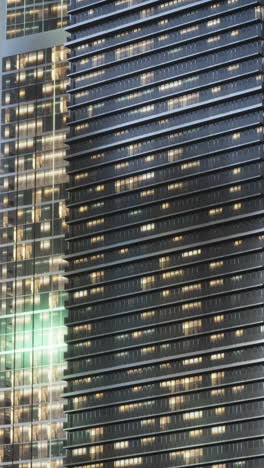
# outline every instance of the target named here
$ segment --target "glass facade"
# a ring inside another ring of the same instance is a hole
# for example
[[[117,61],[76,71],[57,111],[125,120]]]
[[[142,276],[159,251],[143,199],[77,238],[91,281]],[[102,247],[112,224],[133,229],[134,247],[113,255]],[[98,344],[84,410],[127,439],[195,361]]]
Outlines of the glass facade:
[[[1,365],[0,374],[0,466],[16,468],[58,468],[63,466],[64,420],[62,393],[64,386],[63,379],[65,346],[64,342],[65,328],[64,321],[66,314],[64,306],[65,292],[64,263],[64,244],[66,207],[64,198],[67,179],[64,157],[66,153],[65,145],[67,112],[67,50],[61,45],[40,48],[45,42],[45,37],[36,34],[27,45],[22,37],[11,46],[19,53],[8,55],[10,41],[3,41],[4,57],[2,61],[2,85],[0,181],[0,354]]]
[[[33,0],[7,0],[7,20],[6,35],[7,39],[29,35],[51,30],[62,28],[67,25],[67,1],[63,0],[41,0],[37,1]]]
[[[264,461],[263,417],[263,247],[264,239],[263,214],[263,2],[258,0],[203,0],[199,2],[190,0],[152,1],[133,0],[97,1],[71,1],[70,8],[70,92],[69,172],[67,253],[68,301],[66,371],[67,454],[65,466],[87,468],[156,467],[261,468]]]

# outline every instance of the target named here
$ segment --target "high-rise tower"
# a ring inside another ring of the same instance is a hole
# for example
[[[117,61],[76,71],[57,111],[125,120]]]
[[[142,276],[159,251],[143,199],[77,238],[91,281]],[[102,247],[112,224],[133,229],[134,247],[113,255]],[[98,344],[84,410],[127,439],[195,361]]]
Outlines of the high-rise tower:
[[[182,467],[235,468],[263,467],[264,457],[263,420],[263,240],[263,2],[256,0],[148,0],[80,1],[72,0],[70,7],[71,90],[70,121],[68,261],[69,292],[67,393],[68,433],[66,466],[92,468],[178,468]]]
[[[65,214],[64,191],[66,179],[65,161],[66,113],[67,58],[64,46],[65,34],[62,28],[65,23],[66,1],[56,0],[33,3],[29,0],[1,0],[1,64],[2,68],[1,85],[2,90],[0,180],[0,298],[1,362],[0,385],[0,466],[10,468],[57,468],[63,466],[64,421],[62,395],[63,387],[65,314],[64,303],[63,252],[64,246]]]

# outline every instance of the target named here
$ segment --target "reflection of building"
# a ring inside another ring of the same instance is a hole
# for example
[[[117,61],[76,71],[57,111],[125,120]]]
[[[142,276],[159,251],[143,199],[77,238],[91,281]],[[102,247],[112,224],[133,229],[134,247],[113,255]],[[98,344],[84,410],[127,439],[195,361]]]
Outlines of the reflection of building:
[[[64,311],[63,248],[65,222],[64,190],[66,179],[64,157],[65,153],[66,95],[66,51],[63,46],[65,34],[61,31],[51,31],[11,40],[2,39],[3,48],[2,77],[2,116],[0,172],[0,298],[1,367],[0,380],[1,391],[0,412],[0,466],[20,468],[55,468],[63,466],[63,405],[61,401],[64,345]],[[8,24],[14,26],[12,34],[10,25],[7,29],[7,38],[39,31],[29,24],[29,10],[24,4],[8,0]],[[40,13],[49,2],[44,1],[39,7],[30,8]],[[50,29],[48,17],[39,30]],[[23,10],[24,20],[16,13]]]
[[[173,468],[186,466],[206,468],[242,468],[263,467],[263,354],[263,180],[263,90],[262,2],[243,0],[181,0],[159,1],[120,0],[94,2],[71,0],[71,103],[69,227],[68,249],[69,269],[68,367],[67,371],[68,453],[66,466],[92,468]]]

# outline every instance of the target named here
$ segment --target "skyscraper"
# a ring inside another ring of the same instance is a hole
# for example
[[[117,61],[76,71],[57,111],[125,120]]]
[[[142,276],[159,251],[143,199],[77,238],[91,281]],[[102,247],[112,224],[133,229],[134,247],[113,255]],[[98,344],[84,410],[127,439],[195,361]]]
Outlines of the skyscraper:
[[[66,19],[66,1],[43,1],[35,4],[28,0],[10,0],[1,2],[1,58],[2,74],[1,78],[2,98],[0,197],[0,244],[1,284],[0,325],[1,329],[0,420],[0,466],[10,468],[57,468],[63,466],[64,420],[62,394],[63,387],[65,315],[64,302],[63,254],[64,247],[65,213],[64,190],[67,178],[65,169],[66,105],[67,68],[65,43],[65,33],[62,28]]]
[[[69,299],[67,371],[67,451],[66,466],[91,468],[150,467],[161,468],[174,467],[242,468],[263,467],[264,455],[263,420],[263,191],[263,2],[256,0],[191,0],[149,1],[127,0],[103,1],[72,0],[69,11],[71,100],[70,104],[69,207],[68,261]]]

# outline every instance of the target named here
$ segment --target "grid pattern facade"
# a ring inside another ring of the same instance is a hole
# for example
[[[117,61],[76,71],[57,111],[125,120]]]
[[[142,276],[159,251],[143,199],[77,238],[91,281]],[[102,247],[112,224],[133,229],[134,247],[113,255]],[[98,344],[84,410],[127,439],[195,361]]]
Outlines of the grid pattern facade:
[[[64,286],[65,280],[63,276],[64,260],[65,205],[64,192],[67,179],[64,157],[66,153],[65,139],[66,135],[66,121],[67,51],[62,45],[51,48],[38,50],[3,58],[2,103],[0,198],[0,275],[0,305],[1,361],[0,384],[1,388],[0,411],[0,463],[2,467],[27,468],[57,468],[63,466],[64,422],[63,403],[61,396],[64,386],[63,378],[65,345],[64,340],[65,329]]]
[[[6,33],[7,39],[29,35],[51,30],[62,28],[67,25],[67,2],[64,0],[41,0],[37,1],[33,0],[7,0],[7,22]]]
[[[92,468],[178,468],[182,467],[235,468],[263,467],[264,459],[263,418],[263,241],[263,2],[256,0],[203,0],[137,1],[129,0],[73,1],[69,10],[71,99],[70,108],[68,217],[67,254],[68,299],[67,368],[65,375],[67,383],[67,451],[66,466]]]

